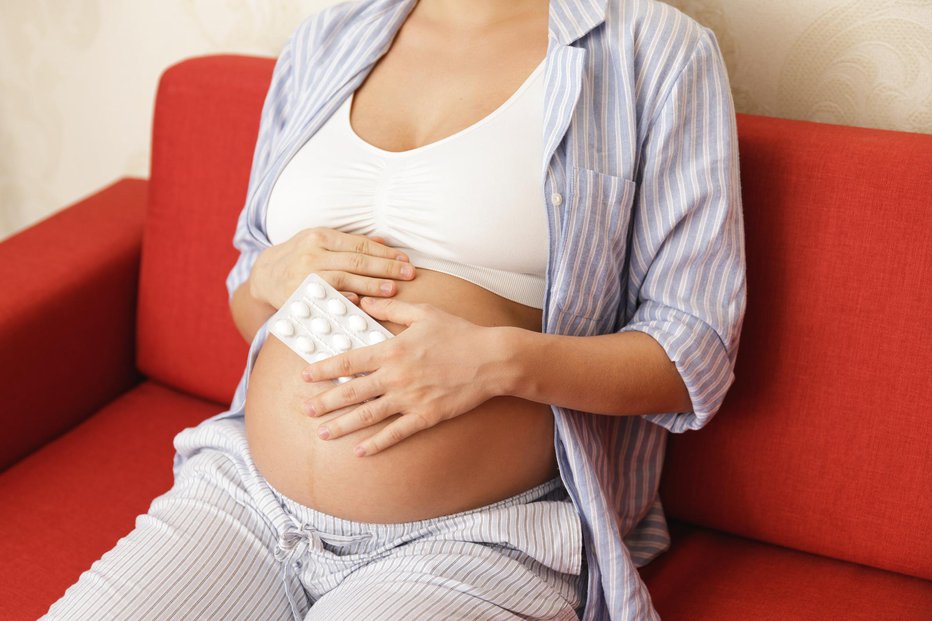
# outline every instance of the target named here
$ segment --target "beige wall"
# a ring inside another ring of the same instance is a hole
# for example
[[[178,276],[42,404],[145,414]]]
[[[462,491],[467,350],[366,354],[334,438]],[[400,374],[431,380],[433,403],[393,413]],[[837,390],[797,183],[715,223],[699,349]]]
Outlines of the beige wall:
[[[158,77],[167,66],[185,57],[218,52],[233,52],[273,56],[302,17],[331,4],[336,0],[179,0],[104,2],[100,0],[0,0],[0,239],[124,175],[147,177],[153,101]],[[932,0],[786,0],[777,3],[754,0],[667,0],[716,32],[727,62],[738,111],[818,121],[932,133]]]
[[[859,126],[932,133],[932,0],[789,0],[766,2],[759,0],[667,0],[672,4],[714,30],[725,58],[738,111],[773,116]]]
[[[123,176],[148,177],[153,105],[158,78],[166,67],[186,57],[219,52],[229,52],[273,56],[303,17],[335,1],[327,0],[165,0],[0,0],[0,239]]]

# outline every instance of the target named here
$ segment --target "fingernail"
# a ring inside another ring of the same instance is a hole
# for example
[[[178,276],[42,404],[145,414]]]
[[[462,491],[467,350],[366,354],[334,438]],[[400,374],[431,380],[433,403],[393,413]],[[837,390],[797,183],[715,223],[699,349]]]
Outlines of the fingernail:
[[[360,457],[364,456],[366,452],[364,447],[360,446],[356,446],[358,447],[355,447],[354,452],[356,456]]]
[[[385,282],[380,285],[380,289],[383,293],[390,294],[392,290],[392,286],[389,282]]]
[[[407,256],[400,254],[395,257],[397,259],[396,260],[408,262],[409,260],[409,258]]]
[[[316,416],[317,414],[316,410],[313,406],[313,405],[308,404],[306,407],[306,411],[309,416]]]
[[[414,271],[412,266],[408,265],[406,265],[401,267],[401,273],[404,277],[408,277],[412,276]]]
[[[322,439],[328,439],[330,435],[329,431],[326,427],[322,426],[318,428],[318,436]]]

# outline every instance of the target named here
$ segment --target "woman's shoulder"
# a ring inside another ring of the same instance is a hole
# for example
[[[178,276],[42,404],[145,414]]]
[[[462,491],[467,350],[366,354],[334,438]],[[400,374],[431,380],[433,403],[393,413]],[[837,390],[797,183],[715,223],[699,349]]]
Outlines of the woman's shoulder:
[[[329,5],[310,14],[301,21],[292,33],[292,37],[299,39],[306,44],[311,41],[318,44],[329,40],[347,25],[361,19],[365,20],[379,13],[380,0],[345,0]]]
[[[660,104],[688,65],[700,59],[723,63],[714,32],[674,6],[658,0],[575,0],[605,3],[604,39],[615,48],[615,57],[623,60],[628,70],[622,73],[636,85],[650,85],[650,89],[637,89],[639,109],[649,113]]]
[[[606,3],[606,28],[616,42],[625,44],[637,53],[643,56],[663,54],[674,61],[678,59],[685,62],[710,36],[715,37],[712,31],[678,8],[660,0],[594,0]]]
[[[314,77],[317,72],[324,69],[326,64],[322,59],[327,59],[330,53],[352,44],[347,39],[358,39],[364,36],[366,25],[385,14],[386,10],[391,8],[392,0],[345,0],[325,7],[305,17],[291,33],[287,45],[292,51],[293,73],[301,84]]]

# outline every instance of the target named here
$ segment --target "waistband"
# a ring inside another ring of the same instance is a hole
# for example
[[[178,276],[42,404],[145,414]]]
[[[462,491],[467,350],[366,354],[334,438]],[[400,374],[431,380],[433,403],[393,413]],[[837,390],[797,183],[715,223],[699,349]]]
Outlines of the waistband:
[[[317,529],[339,537],[362,537],[373,535],[381,539],[409,536],[416,533],[437,531],[437,527],[445,523],[461,523],[481,514],[493,514],[498,511],[537,501],[566,501],[571,503],[561,477],[557,476],[545,482],[507,498],[482,506],[456,513],[413,521],[390,523],[362,522],[345,519],[323,512],[302,504],[279,491],[266,479],[265,482],[282,507],[297,523],[313,525]]]

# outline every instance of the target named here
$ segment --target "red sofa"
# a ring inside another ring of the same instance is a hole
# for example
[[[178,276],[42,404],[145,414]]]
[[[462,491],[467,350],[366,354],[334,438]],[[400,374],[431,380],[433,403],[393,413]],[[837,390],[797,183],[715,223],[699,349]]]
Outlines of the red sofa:
[[[739,115],[749,286],[747,312],[734,385],[714,422],[699,432],[670,434],[661,491],[672,533],[672,547],[641,571],[663,620],[932,620],[932,341],[932,136]],[[228,407],[248,352],[229,315],[224,280],[237,255],[231,243],[236,217],[244,201],[262,101],[270,80],[273,59],[219,54],[186,60],[165,70],[157,90],[150,179],[124,178],[0,243],[0,393],[3,397],[0,443],[1,620],[36,619],[85,569],[134,527],[134,518],[172,484],[173,435]]]

